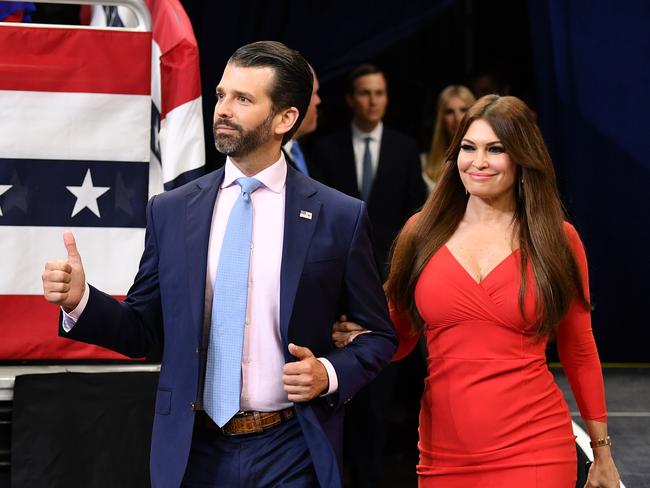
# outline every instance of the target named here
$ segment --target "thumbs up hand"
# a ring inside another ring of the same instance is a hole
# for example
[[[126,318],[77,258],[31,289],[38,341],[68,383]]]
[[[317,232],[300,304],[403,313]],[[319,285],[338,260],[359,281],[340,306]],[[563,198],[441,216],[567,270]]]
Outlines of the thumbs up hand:
[[[296,402],[306,402],[311,400],[326,391],[329,385],[329,379],[324,365],[316,358],[309,348],[298,346],[294,344],[289,344],[288,348],[290,353],[299,360],[298,361],[286,363],[283,368],[283,378],[284,390],[287,392],[289,401]]]
[[[85,275],[81,259],[77,249],[75,239],[71,231],[65,231],[63,237],[64,243],[67,250],[67,260],[60,260],[48,261],[45,266],[45,270],[42,275],[44,296],[47,301],[61,306],[67,313],[75,309],[83,296],[85,284]]]

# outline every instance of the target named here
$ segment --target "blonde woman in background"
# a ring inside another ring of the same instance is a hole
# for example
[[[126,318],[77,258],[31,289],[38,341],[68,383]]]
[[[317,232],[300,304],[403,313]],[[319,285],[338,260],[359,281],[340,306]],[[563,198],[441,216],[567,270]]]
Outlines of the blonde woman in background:
[[[427,184],[430,193],[432,191],[442,172],[444,155],[449,147],[461,120],[471,105],[475,102],[475,98],[470,90],[462,85],[449,85],[439,94],[437,105],[437,114],[430,152],[426,156],[423,166],[423,178]]]

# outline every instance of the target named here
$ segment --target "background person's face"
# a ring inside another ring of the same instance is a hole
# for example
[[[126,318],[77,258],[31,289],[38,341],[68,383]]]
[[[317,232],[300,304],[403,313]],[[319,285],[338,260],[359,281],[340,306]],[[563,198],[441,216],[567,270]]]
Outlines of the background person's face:
[[[465,101],[458,97],[455,96],[450,98],[443,109],[443,117],[445,128],[450,139],[452,139],[458,128],[461,120],[469,108]]]
[[[354,82],[354,92],[346,97],[348,104],[352,110],[354,119],[366,125],[374,126],[378,124],[384,116],[388,101],[386,80],[382,74],[376,73],[359,77]]]
[[[304,118],[300,126],[294,135],[294,140],[313,132],[316,130],[318,121],[318,107],[321,102],[321,100],[318,94],[319,88],[319,83],[315,73],[312,70],[313,78],[313,88],[309,106],[308,107]]]

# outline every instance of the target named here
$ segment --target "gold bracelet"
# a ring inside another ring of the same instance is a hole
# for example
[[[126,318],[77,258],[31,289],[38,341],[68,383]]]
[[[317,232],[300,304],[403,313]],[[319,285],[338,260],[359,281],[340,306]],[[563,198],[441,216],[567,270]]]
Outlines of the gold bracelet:
[[[612,444],[611,438],[609,435],[604,438],[593,440],[590,441],[590,446],[593,448],[601,447],[609,445],[610,447]]]

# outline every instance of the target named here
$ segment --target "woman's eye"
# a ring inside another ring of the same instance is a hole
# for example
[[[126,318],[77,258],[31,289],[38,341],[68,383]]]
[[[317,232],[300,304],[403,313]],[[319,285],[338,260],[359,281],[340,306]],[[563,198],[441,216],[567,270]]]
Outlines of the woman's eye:
[[[500,154],[505,152],[505,150],[503,147],[499,146],[492,146],[489,148],[489,152],[492,153],[496,154]]]
[[[464,151],[468,152],[474,150],[474,147],[468,144],[462,144],[460,147],[461,150]]]

